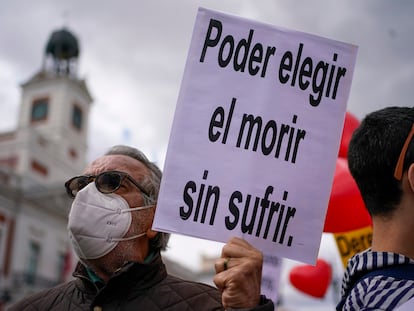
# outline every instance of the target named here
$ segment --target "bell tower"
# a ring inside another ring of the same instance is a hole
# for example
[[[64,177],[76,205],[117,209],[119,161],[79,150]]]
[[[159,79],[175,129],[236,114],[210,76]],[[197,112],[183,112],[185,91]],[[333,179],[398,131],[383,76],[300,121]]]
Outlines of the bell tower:
[[[43,65],[44,70],[47,61],[51,62],[50,66],[49,71],[54,72],[58,76],[69,76],[76,77],[77,64],[79,55],[79,47],[77,38],[70,32],[65,28],[53,32],[46,46]]]
[[[90,110],[92,99],[87,87],[85,80],[78,77],[77,68],[80,51],[78,41],[74,34],[65,28],[63,28],[52,33],[46,45],[42,62],[41,70],[22,85],[21,102],[18,120],[18,127],[15,133],[15,143],[9,151],[14,152],[17,158],[15,165],[15,172],[20,175],[25,183],[46,184],[61,182],[70,176],[78,174],[84,169],[86,162],[88,127]]]

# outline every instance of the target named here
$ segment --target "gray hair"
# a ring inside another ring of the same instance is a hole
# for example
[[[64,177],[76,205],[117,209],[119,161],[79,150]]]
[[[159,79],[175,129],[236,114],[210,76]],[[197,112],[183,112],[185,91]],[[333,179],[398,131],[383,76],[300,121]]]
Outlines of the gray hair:
[[[112,147],[107,151],[105,155],[123,155],[128,156],[140,162],[144,165],[149,169],[150,173],[142,182],[142,186],[149,192],[149,196],[143,195],[144,200],[144,204],[148,205],[157,203],[158,196],[162,175],[162,173],[158,166],[153,162],[150,161],[143,152],[135,148],[129,146],[121,145],[117,145]],[[167,247],[170,235],[171,234],[163,232],[159,232],[154,239],[150,240],[150,248],[153,250],[165,250]]]

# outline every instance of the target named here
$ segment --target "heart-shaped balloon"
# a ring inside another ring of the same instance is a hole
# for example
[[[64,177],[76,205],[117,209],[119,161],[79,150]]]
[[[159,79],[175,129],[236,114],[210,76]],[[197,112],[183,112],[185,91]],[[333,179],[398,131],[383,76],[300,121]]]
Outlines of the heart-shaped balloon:
[[[343,130],[340,145],[338,156],[338,157],[343,158],[347,158],[348,148],[352,135],[355,129],[359,126],[360,122],[354,115],[349,112],[346,112]]]
[[[372,225],[371,217],[366,209],[358,187],[349,170],[347,160],[339,157],[337,160],[333,184],[323,231],[330,233],[346,232],[351,231]]]
[[[292,268],[289,274],[289,278],[291,283],[295,288],[304,293],[316,298],[323,298],[328,290],[331,280],[332,275],[332,271],[331,267],[329,263],[322,259],[318,259],[315,266],[309,265],[299,265]]]

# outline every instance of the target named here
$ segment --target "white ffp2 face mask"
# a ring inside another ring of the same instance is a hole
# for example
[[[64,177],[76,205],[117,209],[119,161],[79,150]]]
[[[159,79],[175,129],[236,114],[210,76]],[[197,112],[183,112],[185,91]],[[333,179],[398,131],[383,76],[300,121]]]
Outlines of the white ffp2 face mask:
[[[124,238],[131,224],[132,220],[131,212],[145,209],[153,207],[153,205],[130,208],[125,199],[118,195],[113,193],[109,194],[104,194],[98,191],[94,183],[91,183],[79,191],[73,201],[69,215],[68,226],[69,236],[75,251],[80,259],[94,259],[99,258],[107,254],[115,248],[120,241],[125,241],[145,236],[145,232],[130,237]]]

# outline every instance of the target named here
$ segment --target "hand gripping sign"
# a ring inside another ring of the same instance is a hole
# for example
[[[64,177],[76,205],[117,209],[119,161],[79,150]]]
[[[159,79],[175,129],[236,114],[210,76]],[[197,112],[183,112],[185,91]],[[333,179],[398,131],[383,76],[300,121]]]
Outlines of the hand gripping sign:
[[[267,254],[274,254],[310,263],[316,262],[327,207],[329,199],[357,51],[356,46],[300,32],[285,29],[201,8],[196,20],[173,122],[153,229],[225,242],[232,236],[240,236]]]

